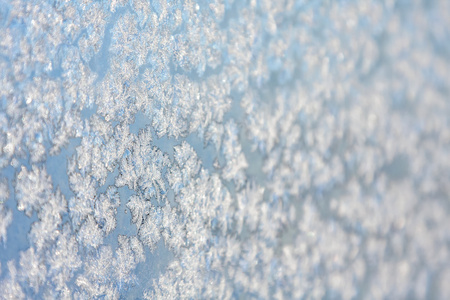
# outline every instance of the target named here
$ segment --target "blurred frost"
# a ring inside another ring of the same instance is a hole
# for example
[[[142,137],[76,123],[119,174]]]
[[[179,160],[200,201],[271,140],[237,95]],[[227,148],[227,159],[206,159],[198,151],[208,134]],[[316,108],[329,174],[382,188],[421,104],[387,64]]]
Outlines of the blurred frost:
[[[46,1],[0,0],[0,299],[184,298],[369,299],[448,299],[450,274],[450,158],[450,92],[450,2],[443,0],[328,1],[260,0],[164,1]]]

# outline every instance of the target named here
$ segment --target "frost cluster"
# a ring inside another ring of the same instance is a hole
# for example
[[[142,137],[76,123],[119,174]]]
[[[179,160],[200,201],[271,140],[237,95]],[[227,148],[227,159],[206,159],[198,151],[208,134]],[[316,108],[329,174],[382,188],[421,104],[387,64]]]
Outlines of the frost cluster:
[[[443,0],[280,1],[258,0],[114,0],[50,1],[0,0],[0,299],[137,299],[249,299],[446,299],[450,297],[450,158],[450,81],[450,2]]]

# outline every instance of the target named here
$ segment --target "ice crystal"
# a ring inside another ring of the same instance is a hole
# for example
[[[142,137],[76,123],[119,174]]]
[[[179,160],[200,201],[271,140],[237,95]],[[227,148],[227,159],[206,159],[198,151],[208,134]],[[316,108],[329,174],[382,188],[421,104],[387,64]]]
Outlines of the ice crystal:
[[[28,171],[26,167],[22,167],[20,172],[17,176],[16,190],[15,192],[17,196],[18,206],[17,205],[18,210],[23,211],[30,217],[34,209],[37,210],[50,198],[52,188],[52,184],[50,176],[47,173],[45,169],[40,169],[37,167],[33,167],[31,171]]]
[[[46,275],[46,267],[44,263],[40,257],[36,254],[34,248],[30,248],[26,251],[20,253],[20,263],[21,269],[23,273],[22,275],[27,283],[27,285],[34,289],[37,294],[39,288],[44,282]]]
[[[143,225],[139,229],[139,236],[143,243],[151,249],[154,250],[157,244],[161,237],[161,233],[159,228],[160,228],[162,220],[162,214],[161,209],[157,208],[153,208],[145,218]]]
[[[4,243],[6,243],[7,239],[7,229],[8,227],[11,223],[13,219],[12,213],[9,209],[5,207],[5,202],[9,197],[10,196],[8,184],[6,178],[2,178],[0,181],[0,240]]]
[[[104,195],[102,193],[95,203],[95,208],[94,215],[97,223],[102,230],[107,234],[114,230],[116,226],[116,221],[117,207],[119,206],[120,202],[119,196],[116,187],[110,186]]]
[[[2,204],[0,207],[0,238],[3,243],[6,243],[7,239],[7,229],[8,227],[11,223],[13,219],[12,212],[4,207]]]

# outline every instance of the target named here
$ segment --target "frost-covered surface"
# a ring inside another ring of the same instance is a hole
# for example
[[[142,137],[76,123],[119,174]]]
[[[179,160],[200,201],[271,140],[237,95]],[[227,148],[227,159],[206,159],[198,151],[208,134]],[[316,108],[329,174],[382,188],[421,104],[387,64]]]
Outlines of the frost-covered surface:
[[[450,101],[450,2],[443,0],[330,1],[204,0],[62,1],[0,0],[0,299],[182,298],[373,299],[448,299],[450,295]]]

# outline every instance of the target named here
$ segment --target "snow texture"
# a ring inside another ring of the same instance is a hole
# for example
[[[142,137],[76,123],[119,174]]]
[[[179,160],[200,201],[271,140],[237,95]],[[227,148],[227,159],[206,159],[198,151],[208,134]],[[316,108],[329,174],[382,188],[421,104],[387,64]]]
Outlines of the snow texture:
[[[294,0],[92,0],[70,1],[0,0],[0,299],[450,299],[450,277],[450,2],[445,0],[362,0],[356,1]]]

